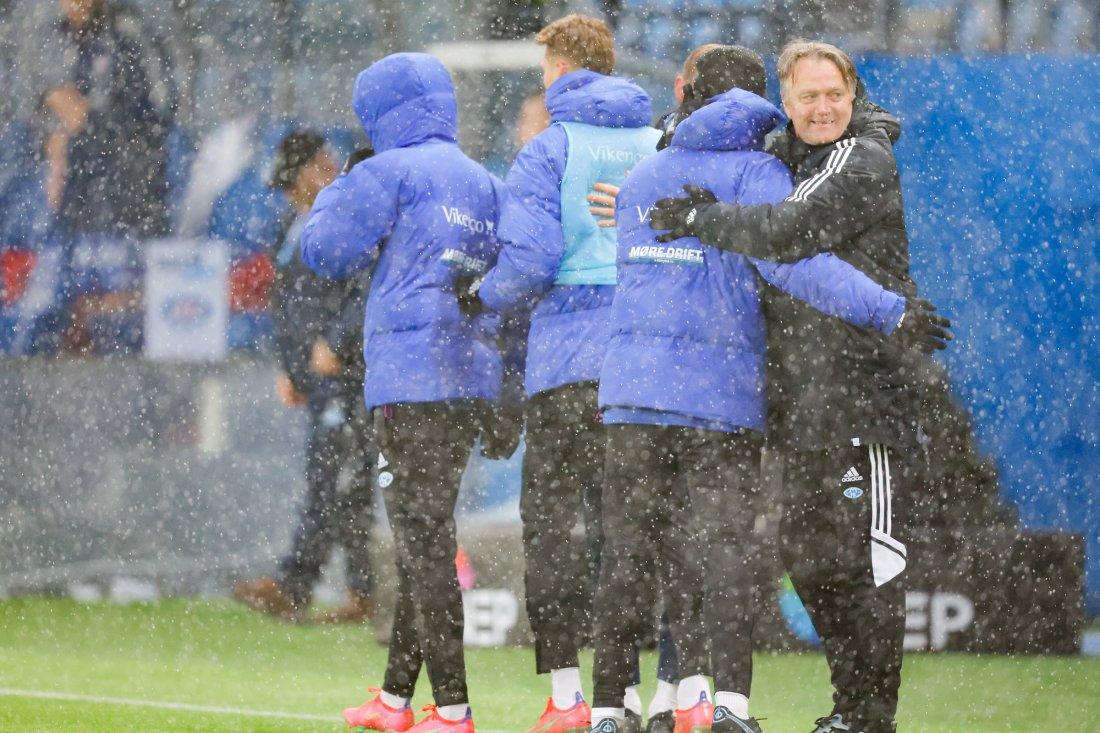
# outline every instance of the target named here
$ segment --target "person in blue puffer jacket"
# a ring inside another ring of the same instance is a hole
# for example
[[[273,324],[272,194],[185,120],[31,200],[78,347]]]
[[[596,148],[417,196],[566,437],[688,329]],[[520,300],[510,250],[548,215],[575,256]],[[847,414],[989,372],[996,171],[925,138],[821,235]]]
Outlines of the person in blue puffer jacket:
[[[589,607],[602,534],[598,524],[605,438],[596,401],[599,372],[610,335],[610,310],[616,283],[614,229],[600,227],[589,212],[586,197],[595,181],[623,182],[628,170],[655,151],[660,132],[651,128],[652,104],[649,95],[632,81],[611,76],[615,59],[614,41],[605,22],[574,14],[549,23],[535,38],[545,49],[542,70],[551,125],[521,149],[506,179],[509,195],[501,220],[502,251],[498,262],[477,289],[480,304],[501,314],[530,313],[525,375],[527,428],[520,503],[525,559],[526,609],[535,635],[537,673],[550,675],[551,697],[532,731],[587,728],[591,713],[582,693],[578,652],[590,623]],[[561,551],[570,544],[571,531],[583,512],[587,528],[590,568]],[[641,699],[635,695],[633,713],[640,715]]]
[[[399,579],[393,631],[381,693],[361,707],[344,711],[348,725],[390,731],[444,730],[465,733],[473,732],[465,675],[462,601],[453,566],[457,548],[453,515],[462,473],[478,433],[480,415],[501,395],[502,361],[497,344],[499,319],[488,314],[470,318],[460,311],[455,287],[458,280],[484,273],[498,258],[497,223],[505,193],[502,183],[464,155],[457,145],[457,113],[452,78],[437,59],[422,53],[398,53],[383,58],[357,76],[352,104],[376,153],[319,193],[302,235],[302,259],[318,274],[336,278],[373,268],[364,325],[365,403],[373,413],[380,450],[378,479],[394,534]],[[415,726],[410,703],[422,661],[426,663],[436,708]]]
[[[763,152],[765,136],[782,122],[782,113],[765,98],[765,70],[760,56],[743,47],[719,47],[702,55],[669,147],[635,166],[616,199],[618,289],[612,308],[613,334],[601,372],[599,398],[608,436],[603,508],[606,540],[612,556],[605,563],[596,598],[595,708],[620,708],[622,683],[629,673],[629,653],[646,620],[637,599],[649,570],[645,564],[666,526],[670,504],[690,504],[697,557],[705,558],[703,616],[695,621],[707,629],[716,694],[712,702],[703,690],[692,710],[677,710],[678,723],[711,726],[716,733],[760,731],[747,709],[751,682],[752,573],[745,541],[751,536],[755,519],[751,498],[759,481],[759,461],[766,414],[765,380],[766,332],[760,290],[764,281],[856,326],[890,332],[898,325],[907,304],[902,296],[883,289],[856,268],[829,254],[785,265],[749,259],[684,238],[668,245],[658,241],[647,220],[654,201],[680,190],[686,181],[704,181],[720,200],[748,204],[780,201],[791,191],[791,172],[778,160]]]

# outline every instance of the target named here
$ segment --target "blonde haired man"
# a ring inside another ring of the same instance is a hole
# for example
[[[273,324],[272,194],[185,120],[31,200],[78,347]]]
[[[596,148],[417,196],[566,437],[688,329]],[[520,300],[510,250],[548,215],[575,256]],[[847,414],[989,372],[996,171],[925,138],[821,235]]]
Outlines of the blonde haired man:
[[[581,690],[578,647],[589,620],[593,568],[569,558],[570,534],[587,502],[587,518],[598,522],[605,437],[597,406],[597,381],[610,335],[610,308],[616,281],[614,228],[600,227],[588,209],[587,196],[596,180],[621,184],[629,168],[655,151],[659,132],[650,127],[652,108],[650,97],[632,81],[610,76],[615,64],[614,39],[603,20],[572,14],[547,25],[534,38],[545,50],[541,65],[551,125],[524,145],[505,181],[509,192],[498,235],[503,246],[500,259],[481,284],[477,305],[504,314],[529,313],[531,322],[525,373],[527,397],[527,447],[523,467],[521,503],[526,567],[526,604],[536,641],[536,668],[551,675],[552,696],[534,729],[544,733],[587,730],[591,714]],[[598,525],[589,527],[590,540],[602,535]]]
[[[615,63],[614,41],[609,28],[602,20],[580,15],[568,15],[547,25],[535,37],[536,43],[545,47],[545,55],[542,63],[544,85],[548,88],[564,74],[583,69],[607,76],[613,72]]]
[[[817,721],[815,732],[893,733],[900,680],[905,612],[901,575],[906,565],[907,494],[922,452],[918,390],[923,367],[918,353],[946,347],[948,321],[930,313],[936,308],[916,297],[917,288],[909,273],[909,254],[899,176],[892,146],[901,131],[897,120],[867,100],[849,56],[831,44],[799,40],[786,46],[778,62],[783,104],[791,123],[769,148],[795,172],[795,190],[775,205],[742,206],[719,203],[709,191],[687,185],[688,198],[665,198],[654,204],[650,226],[671,231],[657,237],[662,243],[684,237],[760,259],[789,262],[828,252],[861,270],[883,287],[905,296],[904,316],[885,334],[848,327],[790,298],[767,298],[769,373],[768,442],[787,459],[780,554],[823,642],[835,689],[833,712]]]

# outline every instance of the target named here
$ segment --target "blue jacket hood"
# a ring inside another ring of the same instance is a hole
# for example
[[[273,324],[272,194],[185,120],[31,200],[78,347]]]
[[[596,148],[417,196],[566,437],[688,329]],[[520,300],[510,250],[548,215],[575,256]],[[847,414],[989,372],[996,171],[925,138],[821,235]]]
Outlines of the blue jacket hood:
[[[583,69],[564,75],[552,84],[546,93],[547,107],[553,122],[574,122],[604,127],[634,128],[648,126],[652,119],[652,100],[644,90],[631,80],[619,77],[612,77]]]
[[[785,121],[786,117],[775,105],[760,96],[741,89],[733,89],[713,98],[708,104],[694,112],[677,125],[671,145],[697,150],[763,150],[766,135]]]
[[[360,73],[356,80],[352,101],[353,107],[375,151],[379,153],[396,148],[406,147],[431,140],[457,143],[457,109],[452,79],[440,60],[423,53],[397,53],[383,58]]]

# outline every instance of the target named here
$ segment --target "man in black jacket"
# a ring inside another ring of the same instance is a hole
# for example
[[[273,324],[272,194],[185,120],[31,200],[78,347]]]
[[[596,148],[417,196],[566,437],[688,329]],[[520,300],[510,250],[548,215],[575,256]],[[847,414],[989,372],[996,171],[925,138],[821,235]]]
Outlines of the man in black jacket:
[[[372,432],[363,402],[362,317],[365,306],[365,290],[356,279],[335,283],[315,275],[300,259],[300,234],[317,193],[335,178],[337,168],[321,136],[310,131],[295,131],[285,137],[277,150],[271,184],[285,192],[288,202],[281,238],[276,247],[275,347],[281,367],[276,387],[280,400],[287,406],[305,406],[309,414],[306,472],[308,490],[290,550],[280,561],[276,577],[241,583],[234,588],[234,598],[257,610],[287,619],[302,620],[327,557],[337,544],[345,548],[347,597],[342,604],[314,619],[322,623],[361,622],[372,614],[369,542],[373,521],[372,458],[378,451],[370,445]]]
[[[906,493],[913,480],[924,437],[918,422],[923,359],[905,338],[913,335],[928,350],[945,346],[947,321],[928,312],[935,309],[916,297],[917,287],[909,275],[909,255],[899,177],[892,146],[901,131],[896,120],[865,99],[853,63],[839,48],[819,42],[795,41],[785,48],[778,63],[783,104],[791,122],[770,149],[794,170],[797,188],[779,204],[746,207],[718,203],[710,192],[688,185],[688,198],[662,199],[652,209],[651,227],[670,230],[661,241],[694,235],[704,243],[767,260],[793,261],[828,251],[852,264],[886,288],[905,295],[909,304],[901,326],[890,336],[852,327],[770,289],[766,304],[769,327],[769,443],[786,456],[784,513],[780,531],[783,560],[824,644],[835,692],[833,712],[817,721],[816,731],[894,732],[904,633],[904,590],[898,577],[906,566]]]

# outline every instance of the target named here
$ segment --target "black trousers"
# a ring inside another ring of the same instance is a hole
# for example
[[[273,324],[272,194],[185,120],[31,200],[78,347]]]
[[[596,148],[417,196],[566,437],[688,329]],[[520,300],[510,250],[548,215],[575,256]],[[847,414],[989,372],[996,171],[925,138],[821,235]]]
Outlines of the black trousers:
[[[378,475],[395,541],[398,581],[395,614],[383,687],[387,692],[406,697],[412,697],[422,662],[426,665],[435,703],[441,706],[468,702],[463,645],[464,620],[461,594],[454,567],[457,548],[454,514],[461,477],[479,429],[478,411],[470,409],[456,409],[443,403],[389,405],[374,409],[376,434],[381,450]]]
[[[537,674],[578,665],[578,650],[585,644],[592,628],[592,605],[604,545],[601,502],[607,436],[598,411],[598,383],[586,382],[566,385],[532,397],[527,406],[526,450],[522,468],[521,515],[523,532],[526,608],[535,638]],[[674,683],[679,677],[676,650],[666,624],[662,622],[658,640],[660,652],[657,678]],[[571,534],[580,517],[584,523],[586,557],[576,558],[562,548],[572,547]],[[631,668],[631,683],[638,683],[640,676],[635,651]],[[647,597],[647,608],[655,607],[653,590]]]
[[[602,491],[605,435],[598,413],[596,382],[567,385],[532,397],[527,406],[526,450],[523,463],[520,507],[524,546],[526,610],[535,637],[536,669],[539,674],[578,665],[578,652],[591,628],[590,608],[602,536],[599,504]],[[569,554],[572,532],[579,519],[583,519],[589,539],[586,559]]]
[[[843,446],[818,452],[793,452],[786,455],[784,512],[780,528],[780,551],[794,586],[806,608],[823,643],[834,689],[834,711],[855,722],[853,729],[873,733],[893,733],[901,674],[905,616],[904,586],[899,575],[906,565],[906,495],[914,474],[910,462],[900,459],[897,451],[882,444]]]
[[[349,400],[335,396],[309,400],[310,431],[307,446],[307,493],[289,553],[279,562],[278,580],[284,591],[300,605],[305,605],[311,597],[324,565],[335,546],[342,546],[345,552],[347,589],[362,596],[370,596],[372,589],[371,563],[369,546],[374,517],[371,471],[377,450],[372,441],[373,430],[361,398],[357,395]]]
[[[692,431],[681,438],[689,443],[679,457],[679,474],[687,484],[690,494],[692,525],[703,568],[705,598],[704,618],[710,649],[714,690],[750,695],[752,679],[752,633],[755,619],[753,548],[756,499],[761,480],[760,466],[763,435],[754,432],[732,433],[713,431]]]
[[[708,635],[721,648],[714,661],[721,663],[722,688],[747,692],[751,680],[752,570],[745,547],[754,525],[751,495],[758,485],[759,437],[686,428],[643,425],[609,425],[603,503],[605,543],[604,560],[595,602],[596,653],[594,667],[595,707],[620,707],[629,669],[629,656],[647,621],[643,600],[658,579],[679,657],[680,676],[711,674],[712,667],[708,654]],[[688,531],[674,525],[689,505]],[[703,566],[703,552],[707,557],[707,574]]]

